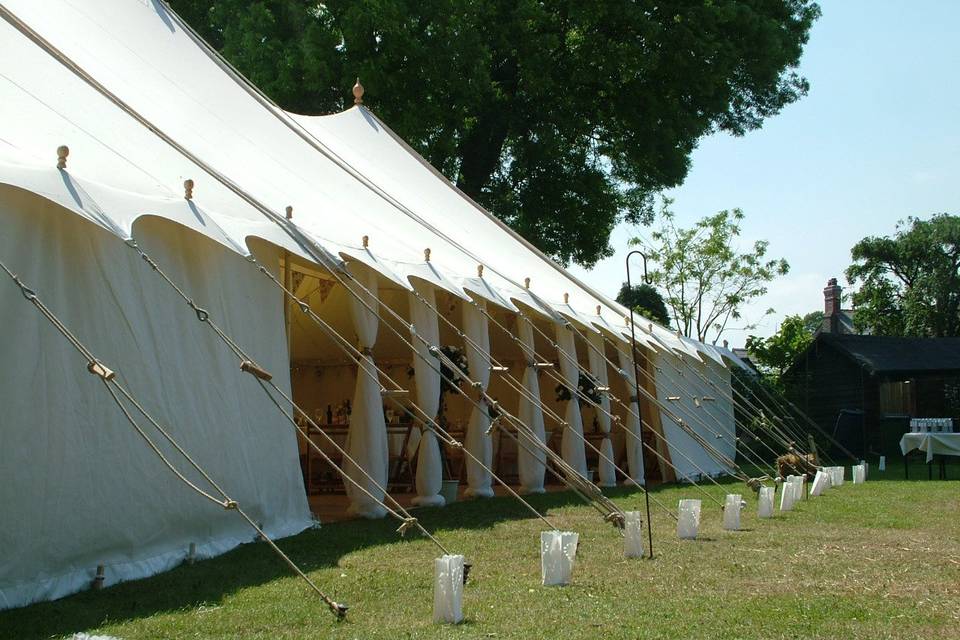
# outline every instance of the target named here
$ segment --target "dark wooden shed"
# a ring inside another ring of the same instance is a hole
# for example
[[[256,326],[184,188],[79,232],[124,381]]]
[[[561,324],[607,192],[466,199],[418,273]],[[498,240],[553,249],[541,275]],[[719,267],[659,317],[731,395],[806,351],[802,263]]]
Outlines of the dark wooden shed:
[[[893,454],[898,451],[897,444],[911,417],[951,417],[960,425],[960,338],[913,338],[854,335],[820,332],[807,349],[783,375],[789,397],[824,429],[831,433],[853,452],[862,455],[869,453]]]

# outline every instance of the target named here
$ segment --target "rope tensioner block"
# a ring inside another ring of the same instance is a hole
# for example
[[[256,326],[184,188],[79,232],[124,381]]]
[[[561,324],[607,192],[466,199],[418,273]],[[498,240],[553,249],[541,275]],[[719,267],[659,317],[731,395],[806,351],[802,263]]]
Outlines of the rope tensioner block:
[[[251,360],[243,360],[240,366],[241,370],[254,376],[261,380],[268,381],[272,380],[272,374],[271,374]]]
[[[404,389],[391,389],[381,388],[380,394],[385,397],[400,396],[404,396],[409,394],[409,391]]]
[[[194,183],[193,179],[188,179],[183,182],[184,190],[184,196],[186,200],[192,200],[193,195]]]
[[[536,369],[548,369],[554,367],[554,363],[550,362],[534,362],[531,366]]]
[[[67,145],[62,145],[57,148],[57,169],[66,169],[67,159],[69,153],[69,149]]]
[[[682,397],[678,396],[669,396],[668,395],[667,400],[673,402],[680,401]]]
[[[234,510],[238,509],[238,504],[236,501],[229,499],[225,499],[222,504],[223,508],[226,510]]]
[[[416,518],[410,517],[404,519],[400,526],[395,530],[402,536],[404,536],[410,528],[414,527],[418,522]]]
[[[493,365],[488,368],[492,372],[505,372],[509,371],[509,367],[503,366],[493,366]]]
[[[115,378],[116,373],[98,361],[95,360],[88,363],[86,368],[88,372],[99,377],[105,381],[109,382]]]

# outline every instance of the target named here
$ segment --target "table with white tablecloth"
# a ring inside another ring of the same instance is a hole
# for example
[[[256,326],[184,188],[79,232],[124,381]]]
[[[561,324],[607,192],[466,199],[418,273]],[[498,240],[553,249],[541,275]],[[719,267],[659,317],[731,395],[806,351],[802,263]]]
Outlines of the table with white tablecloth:
[[[900,448],[905,458],[910,451],[919,450],[926,454],[926,462],[929,464],[933,462],[935,456],[955,456],[960,457],[960,433],[905,433],[901,439]],[[944,475],[943,469],[940,476]],[[905,465],[905,473],[908,470]]]

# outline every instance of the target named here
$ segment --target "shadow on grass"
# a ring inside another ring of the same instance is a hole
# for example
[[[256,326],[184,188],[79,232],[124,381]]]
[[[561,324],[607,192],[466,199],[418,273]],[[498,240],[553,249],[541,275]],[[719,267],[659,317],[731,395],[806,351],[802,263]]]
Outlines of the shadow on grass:
[[[64,636],[96,628],[107,623],[116,623],[181,610],[215,605],[228,596],[248,587],[264,584],[292,574],[279,558],[263,543],[249,543],[220,556],[191,565],[186,564],[167,572],[144,579],[122,583],[98,592],[86,591],[51,602],[44,602],[0,613],[0,638],[30,640]],[[336,566],[343,556],[372,546],[423,541],[423,536],[398,537],[394,519],[375,520],[357,520],[334,523],[278,541],[278,546],[306,572]],[[419,509],[413,512],[427,530],[439,535],[442,542],[444,530],[490,528],[504,521],[529,519],[533,516],[526,507],[510,497],[498,497],[480,501],[459,502],[443,508]],[[581,499],[568,490],[524,497],[542,514],[571,505],[582,505]],[[604,490],[605,495],[614,500],[638,493],[637,489],[627,487]],[[662,485],[651,489],[652,494],[675,485]]]

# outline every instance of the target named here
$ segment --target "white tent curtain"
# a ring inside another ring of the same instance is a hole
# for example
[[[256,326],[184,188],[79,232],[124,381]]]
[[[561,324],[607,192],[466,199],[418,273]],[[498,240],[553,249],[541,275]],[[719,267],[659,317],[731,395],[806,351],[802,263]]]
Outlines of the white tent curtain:
[[[613,461],[614,454],[610,436],[611,428],[611,420],[610,416],[611,402],[608,392],[601,392],[600,397],[600,408],[597,412],[597,421],[600,429],[605,435],[600,446],[600,450],[603,455],[599,460],[598,467],[599,485],[607,487],[616,486],[616,473]],[[599,333],[592,333],[587,337],[590,343],[589,356],[590,371],[599,386],[608,388],[609,382],[603,335]]]
[[[523,376],[523,384],[526,394],[520,398],[518,414],[519,420],[531,430],[536,438],[545,443],[545,430],[543,414],[539,402],[540,390],[537,372],[533,365],[533,356],[526,355],[534,351],[534,332],[529,320],[517,315],[517,335],[524,347],[525,368]],[[526,441],[525,437],[518,434],[518,471],[521,489],[525,493],[543,493],[546,467],[546,454]]]
[[[629,404],[630,410],[625,417],[625,427],[631,433],[626,435],[625,443],[628,465],[628,471],[632,479],[642,484],[644,480],[643,447],[640,440],[641,434],[640,411],[638,393],[633,359],[624,349],[618,349],[620,369],[629,390],[630,400]]]
[[[481,461],[486,468],[469,457],[466,460],[467,484],[466,495],[478,497],[492,497],[494,493],[491,485],[492,477],[488,469],[492,467],[492,438],[486,432],[490,424],[489,414],[482,393],[478,393],[478,405],[474,406],[467,426],[465,446],[470,453]],[[480,299],[475,305],[468,303],[463,303],[463,329],[467,339],[465,347],[470,375],[471,379],[481,385],[481,391],[486,391],[490,378],[490,345],[488,320],[484,313],[486,302]]]
[[[198,557],[212,557],[257,537],[240,517],[197,496],[174,477],[132,428],[96,378],[87,373],[84,360],[22,296],[5,274],[0,280],[0,361],[7,363],[0,398],[0,611],[88,589],[98,565],[105,565],[105,585],[142,578],[180,565],[194,542]],[[293,428],[217,338],[122,241],[76,215],[24,191],[0,186],[0,256],[117,376],[151,414],[271,537],[292,535],[311,525]],[[285,394],[290,391],[280,292],[241,257],[181,227],[155,217],[138,222],[135,236],[139,244],[268,372]],[[146,429],[173,463],[205,488],[205,483],[150,427]],[[279,253],[266,248],[256,256],[266,265],[279,265]]]
[[[353,275],[369,292],[353,289],[357,295],[348,296],[350,314],[361,353],[350,424],[345,449],[350,456],[375,482],[360,472],[353,463],[346,461],[343,466],[345,472],[377,499],[373,499],[348,482],[345,486],[350,502],[349,513],[369,518],[383,517],[387,512],[381,503],[385,493],[380,487],[385,487],[387,482],[389,457],[386,428],[380,392],[381,388],[372,353],[378,331],[378,317],[372,310],[378,309],[378,286],[376,273],[366,268],[361,268]]]
[[[657,367],[673,373],[673,380],[668,376],[657,376],[655,381],[657,396],[671,412],[683,420],[688,429],[696,433],[705,441],[715,446],[723,440],[715,437],[717,430],[716,422],[692,400],[698,389],[693,380],[694,374],[684,360],[666,350],[653,355],[653,361]],[[678,479],[690,479],[695,480],[704,474],[717,475],[727,471],[726,467],[709,454],[698,441],[672,419],[665,418],[662,422],[663,432]]]
[[[732,381],[730,369],[709,358],[705,363],[691,365],[698,368],[704,377],[712,382],[713,386],[702,379],[699,380],[702,392],[702,405],[705,411],[713,421],[712,428],[724,437],[713,440],[713,446],[733,460],[736,454],[736,425],[734,409],[732,398]]]
[[[433,286],[417,280],[414,286],[416,291],[426,302],[422,301],[413,291],[409,295],[412,340],[414,351],[414,368],[417,404],[426,416],[435,419],[439,410],[441,384],[440,359],[428,353],[430,346],[439,346],[439,330],[437,314],[432,310],[436,307],[435,290]],[[442,461],[436,435],[426,422],[422,421],[421,433],[417,450],[417,466],[415,482],[417,494],[412,503],[421,506],[444,506],[445,500],[439,493],[442,487]]]
[[[563,431],[561,442],[561,457],[585,478],[589,479],[587,470],[582,420],[577,392],[579,380],[579,372],[573,330],[561,324],[556,324],[556,333],[561,376],[564,380],[564,384],[570,391],[571,398],[567,403],[565,415],[566,426]]]

